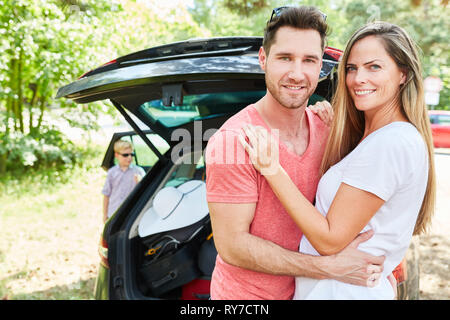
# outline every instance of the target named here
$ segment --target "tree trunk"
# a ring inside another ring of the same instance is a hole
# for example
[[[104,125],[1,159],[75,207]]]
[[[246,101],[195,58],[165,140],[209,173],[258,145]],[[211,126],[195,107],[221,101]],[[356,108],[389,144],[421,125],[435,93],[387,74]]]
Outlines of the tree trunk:
[[[10,114],[14,121],[14,129],[17,130],[17,105],[15,96],[16,92],[16,86],[17,64],[17,59],[13,58],[11,58],[10,67],[10,90],[11,90],[9,94],[9,106]]]
[[[30,133],[34,132],[35,128],[33,120],[33,109],[35,106],[37,102],[38,96],[38,90],[39,84],[34,83],[30,83],[29,86],[29,87],[32,91],[32,97],[30,101],[29,108],[29,131]]]
[[[22,81],[23,59],[23,49],[20,49],[19,59],[18,63],[17,80],[17,96],[18,94],[17,103],[17,115],[19,122],[19,128],[22,133],[26,133],[25,132],[23,117],[23,98]]]
[[[41,125],[44,113],[45,108],[45,104],[46,100],[45,97],[41,97],[40,109],[40,113],[37,126],[35,127],[37,131],[38,131]]]
[[[6,166],[7,154],[0,154],[0,176],[5,174],[6,172]]]

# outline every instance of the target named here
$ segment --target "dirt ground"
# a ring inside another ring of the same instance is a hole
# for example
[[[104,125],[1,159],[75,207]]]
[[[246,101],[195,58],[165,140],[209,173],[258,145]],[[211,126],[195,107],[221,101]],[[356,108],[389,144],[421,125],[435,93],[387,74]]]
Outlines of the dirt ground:
[[[450,149],[436,149],[435,156],[437,179],[437,196],[436,211],[432,223],[432,227],[429,233],[420,237],[420,300],[450,300]]]

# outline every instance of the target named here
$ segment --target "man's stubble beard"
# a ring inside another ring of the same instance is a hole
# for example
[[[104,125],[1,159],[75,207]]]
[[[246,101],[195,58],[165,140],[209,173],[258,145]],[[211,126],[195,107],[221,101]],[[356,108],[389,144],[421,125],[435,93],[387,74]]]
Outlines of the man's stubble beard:
[[[306,105],[310,97],[314,93],[315,87],[310,93],[309,91],[304,95],[300,96],[296,99],[291,97],[287,98],[282,97],[279,90],[280,86],[277,84],[269,80],[270,76],[269,77],[266,69],[266,76],[265,74],[266,81],[266,85],[267,89],[275,100],[282,106],[288,109],[297,109],[302,107]]]

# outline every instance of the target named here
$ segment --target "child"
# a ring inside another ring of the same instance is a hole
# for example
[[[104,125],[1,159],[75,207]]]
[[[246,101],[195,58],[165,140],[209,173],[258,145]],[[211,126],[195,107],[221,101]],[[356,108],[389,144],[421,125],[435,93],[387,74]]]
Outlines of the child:
[[[106,222],[117,209],[145,174],[145,171],[139,166],[131,164],[134,156],[132,143],[122,140],[117,140],[114,145],[115,157],[119,163],[108,170],[106,180],[102,192],[104,196],[103,207],[103,221]]]

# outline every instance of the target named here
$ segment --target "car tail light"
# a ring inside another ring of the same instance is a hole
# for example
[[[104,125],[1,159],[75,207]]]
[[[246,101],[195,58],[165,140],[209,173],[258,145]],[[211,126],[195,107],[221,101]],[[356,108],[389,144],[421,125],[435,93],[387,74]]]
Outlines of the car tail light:
[[[100,66],[103,67],[110,64],[116,63],[117,61],[118,60],[114,59]]]
[[[108,254],[108,245],[106,241],[101,236],[98,248],[98,252],[100,256],[100,262],[104,267],[109,269]]]
[[[407,278],[407,263],[405,259],[403,259],[401,263],[394,269],[393,274],[396,279],[398,284],[405,281]]]
[[[343,51],[342,50],[331,47],[326,47],[325,52],[326,53],[332,57],[337,61],[339,61],[343,53]]]

